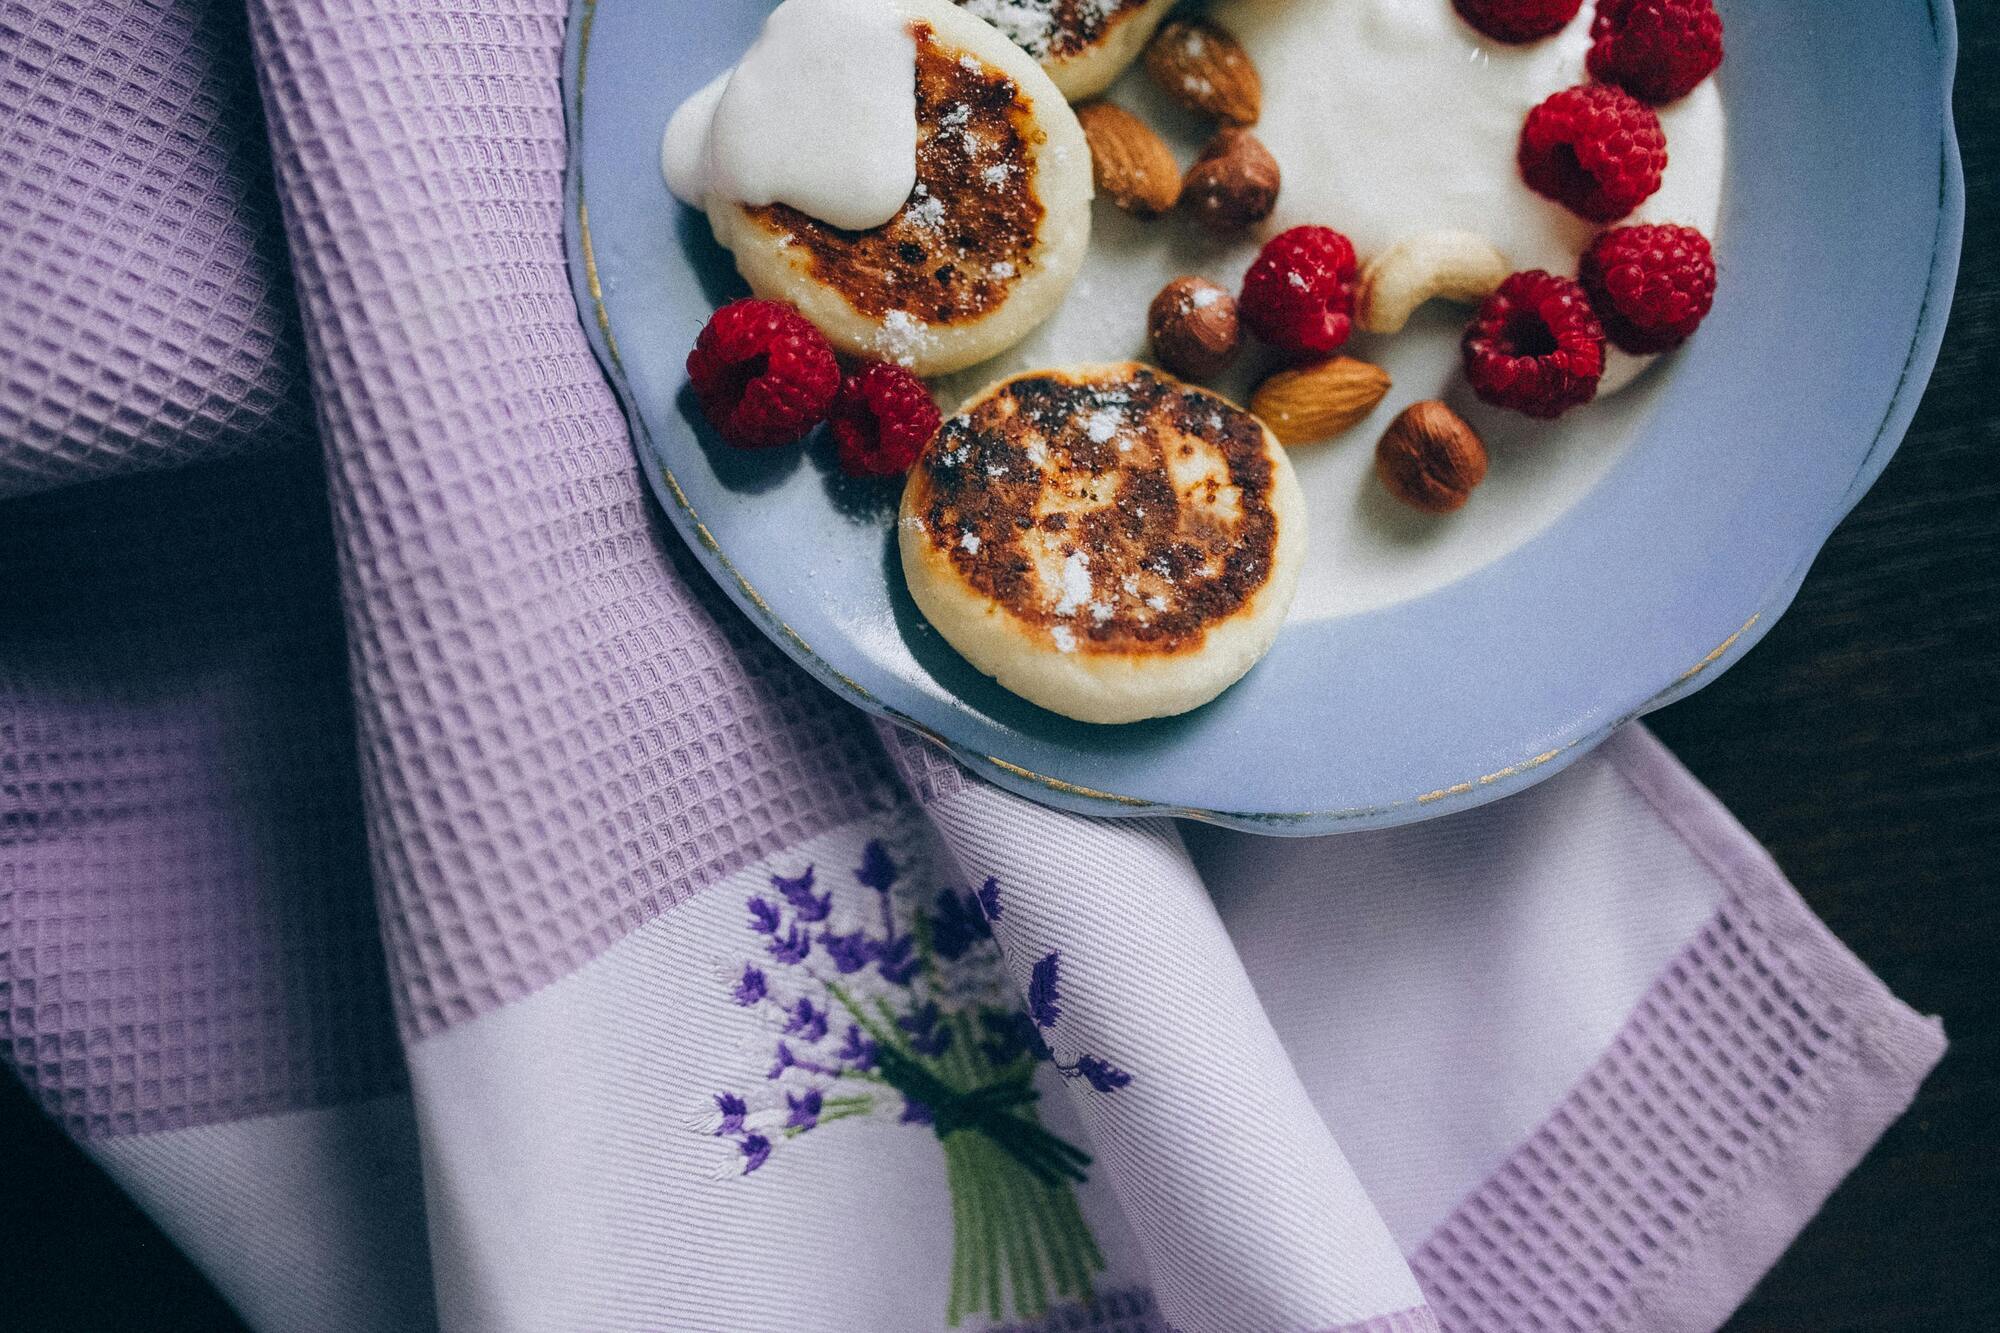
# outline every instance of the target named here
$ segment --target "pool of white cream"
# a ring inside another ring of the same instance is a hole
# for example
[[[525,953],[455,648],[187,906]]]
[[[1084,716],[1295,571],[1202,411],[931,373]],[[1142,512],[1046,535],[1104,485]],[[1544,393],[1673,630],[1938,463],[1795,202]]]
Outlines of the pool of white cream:
[[[1268,224],[1238,241],[1216,241],[1182,218],[1141,224],[1099,199],[1090,256],[1060,312],[1010,353],[936,384],[947,410],[994,379],[1036,367],[1147,357],[1144,316],[1153,294],[1174,277],[1200,273],[1234,290],[1263,240],[1286,226],[1315,222],[1347,233],[1365,259],[1407,232],[1439,228],[1474,230],[1490,238],[1516,268],[1542,267],[1572,275],[1594,228],[1526,189],[1515,165],[1515,146],[1527,111],[1550,94],[1583,81],[1591,3],[1562,34],[1525,48],[1492,43],[1461,22],[1448,0],[1225,0],[1213,13],[1243,40],[1263,75],[1265,115],[1255,131],[1277,156],[1284,179],[1277,213]],[[1647,362],[1616,354],[1600,400],[1553,423],[1535,422],[1476,403],[1462,382],[1457,346],[1468,311],[1434,302],[1394,338],[1357,337],[1344,351],[1384,366],[1396,384],[1372,418],[1336,440],[1291,450],[1311,511],[1311,550],[1292,615],[1308,620],[1354,614],[1422,596],[1505,556],[1547,528],[1599,482],[1640,431],[1672,364],[1646,375]],[[1387,496],[1373,475],[1373,446],[1392,417],[1412,401],[1441,396],[1478,426],[1494,455],[1489,477],[1462,512],[1441,518],[1413,512]],[[1660,115],[1668,137],[1669,165],[1662,189],[1628,221],[1678,221],[1718,235],[1725,170],[1725,119],[1712,79]],[[1110,94],[1160,128],[1186,164],[1211,127],[1158,94],[1142,72],[1133,71]],[[1271,363],[1254,350],[1211,386],[1242,403]]]

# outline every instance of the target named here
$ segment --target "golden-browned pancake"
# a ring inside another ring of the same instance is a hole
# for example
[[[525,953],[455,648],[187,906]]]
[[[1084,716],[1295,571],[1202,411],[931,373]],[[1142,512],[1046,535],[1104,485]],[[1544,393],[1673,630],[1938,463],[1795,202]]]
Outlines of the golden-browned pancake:
[[[961,7],[993,24],[1041,63],[1059,89],[1072,101],[1081,101],[1104,90],[1138,56],[1176,0],[955,0]]]
[[[923,375],[945,373],[985,360],[1019,341],[1057,307],[1080,265],[1088,242],[1092,185],[1089,153],[1075,116],[1038,66],[992,28],[942,0],[892,0],[909,17],[917,48],[918,180],[904,208],[882,226],[860,231],[839,230],[785,205],[749,207],[717,197],[708,204],[712,228],[758,296],[794,303],[837,347],[856,356],[893,361]]]
[[[1214,698],[1251,668],[1272,643],[1292,600],[1307,540],[1304,502],[1284,450],[1258,419],[1224,399],[1134,363],[1015,375],[978,395],[940,429],[906,482],[898,538],[911,595],[934,627],[976,667],[1037,704],[1081,721],[1116,724],[1184,712]]]

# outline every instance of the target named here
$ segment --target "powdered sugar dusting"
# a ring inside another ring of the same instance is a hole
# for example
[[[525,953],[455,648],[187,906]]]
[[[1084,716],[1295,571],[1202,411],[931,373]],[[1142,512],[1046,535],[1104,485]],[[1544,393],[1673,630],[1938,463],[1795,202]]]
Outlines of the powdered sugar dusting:
[[[1097,40],[1111,19],[1123,8],[1137,0],[956,0],[960,7],[994,25],[1013,42],[1038,59],[1079,50]]]
[[[927,186],[920,183],[914,188],[912,201],[904,208],[904,216],[913,224],[927,230],[934,230],[944,221],[945,207],[943,200],[930,194]]]
[[[1053,611],[1061,616],[1074,616],[1079,608],[1091,598],[1093,589],[1088,554],[1080,550],[1071,552],[1067,557],[1062,568],[1062,596]]]
[[[885,316],[872,341],[885,360],[901,365],[907,366],[913,363],[917,354],[925,348],[930,337],[928,326],[905,311],[897,310]]]

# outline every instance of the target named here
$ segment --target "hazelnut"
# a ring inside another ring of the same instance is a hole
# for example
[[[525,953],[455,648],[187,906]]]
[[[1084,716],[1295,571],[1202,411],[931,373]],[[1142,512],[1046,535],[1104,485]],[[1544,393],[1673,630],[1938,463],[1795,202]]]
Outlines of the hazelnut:
[[[1164,368],[1186,379],[1201,380],[1217,374],[1234,360],[1242,344],[1236,302],[1229,292],[1207,279],[1187,275],[1167,284],[1152,301],[1148,316],[1148,329],[1155,356]]]
[[[1227,125],[1214,135],[1190,169],[1181,188],[1181,202],[1210,232],[1227,235],[1268,219],[1275,207],[1281,184],[1279,165],[1267,148],[1249,130]]]
[[[1430,513],[1450,513],[1462,507],[1487,473],[1488,457],[1485,445],[1474,429],[1447,405],[1434,400],[1414,403],[1395,418],[1377,446],[1376,470],[1387,490],[1408,505]]]

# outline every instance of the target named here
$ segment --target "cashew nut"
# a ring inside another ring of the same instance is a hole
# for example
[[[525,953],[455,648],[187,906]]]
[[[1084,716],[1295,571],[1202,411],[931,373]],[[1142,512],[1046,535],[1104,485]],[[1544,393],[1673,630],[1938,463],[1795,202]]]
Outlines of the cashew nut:
[[[1358,324],[1364,331],[1379,334],[1400,333],[1419,306],[1436,297],[1464,304],[1478,303],[1497,289],[1509,274],[1507,263],[1491,243],[1479,235],[1461,231],[1432,231],[1405,237],[1372,259],[1363,272],[1357,303]]]

